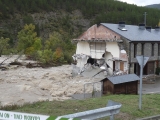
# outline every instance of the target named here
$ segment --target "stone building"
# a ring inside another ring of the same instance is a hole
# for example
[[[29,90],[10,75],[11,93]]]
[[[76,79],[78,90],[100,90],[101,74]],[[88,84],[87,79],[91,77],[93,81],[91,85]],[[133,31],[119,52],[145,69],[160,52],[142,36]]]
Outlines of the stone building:
[[[72,41],[77,43],[77,48],[76,53],[74,56],[82,55],[86,55],[85,59],[82,59],[82,57],[78,57],[80,58],[75,60],[77,60],[77,67],[84,71],[84,66],[88,63],[92,63],[88,61],[91,61],[96,62],[100,68],[103,68],[105,62],[105,68],[108,76],[112,76],[116,70],[123,71],[120,73],[128,73],[132,74],[134,73],[138,75],[140,74],[140,70],[139,65],[136,58],[137,55],[143,55],[149,57],[150,57],[148,62],[147,63],[144,68],[144,75],[153,74],[155,73],[155,68],[158,66],[160,53],[160,31],[159,27],[154,28],[156,29],[151,29],[151,27],[145,27],[145,24],[139,24],[139,26],[133,25],[126,25],[125,22],[119,22],[119,24],[103,23],[99,25],[94,25],[91,27],[79,37],[76,39],[72,39],[74,40]],[[98,64],[102,62],[103,64]]]

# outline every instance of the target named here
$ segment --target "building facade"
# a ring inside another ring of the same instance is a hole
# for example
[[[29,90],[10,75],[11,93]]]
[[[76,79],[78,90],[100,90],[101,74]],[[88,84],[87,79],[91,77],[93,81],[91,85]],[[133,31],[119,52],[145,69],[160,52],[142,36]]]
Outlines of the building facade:
[[[136,58],[137,55],[143,55],[149,57],[149,61],[147,63],[144,67],[144,75],[153,74],[155,73],[155,69],[159,66],[160,50],[160,31],[159,27],[154,28],[156,29],[151,29],[151,27],[147,27],[146,28],[144,24],[139,24],[139,26],[133,25],[126,25],[125,22],[119,22],[119,24],[103,23],[99,25],[94,25],[91,27],[78,38],[77,39],[73,39],[73,41],[77,43],[77,46],[76,55],[84,55],[88,56],[84,59],[77,59],[77,65],[80,69],[84,69],[84,66],[90,61],[92,61],[92,63],[100,63],[98,64],[101,68],[101,65],[104,66],[104,62],[107,66],[105,69],[107,68],[107,75],[110,76],[114,75],[114,72],[118,70],[119,72],[124,73],[129,73],[133,74],[134,73],[138,75],[140,74],[140,68]]]

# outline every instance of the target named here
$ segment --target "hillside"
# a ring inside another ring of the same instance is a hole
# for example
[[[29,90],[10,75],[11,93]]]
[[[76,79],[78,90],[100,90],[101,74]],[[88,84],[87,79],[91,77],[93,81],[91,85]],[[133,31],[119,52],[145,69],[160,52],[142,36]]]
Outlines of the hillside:
[[[154,4],[150,5],[144,6],[150,8],[155,8],[160,9],[160,4]]]
[[[29,0],[21,2],[21,0],[4,0],[6,1],[0,0],[0,16],[2,23],[0,24],[1,28],[5,35],[7,34],[7,29],[12,29],[14,28],[15,33],[20,30],[23,25],[27,23],[33,23],[37,25],[37,32],[38,30],[40,36],[47,37],[47,35],[42,34],[54,31],[59,31],[59,29],[61,29],[68,33],[69,31],[72,37],[74,37],[72,33],[76,36],[93,24],[103,22],[118,23],[118,22],[123,20],[124,21],[128,24],[134,24],[138,25],[139,23],[143,22],[143,12],[147,12],[148,16],[147,17],[147,24],[154,27],[158,22],[160,17],[159,10],[155,10],[147,8],[140,7],[117,1],[109,0],[93,0],[75,0],[77,1],[71,0],[66,0],[68,1],[60,0],[48,0],[46,3],[46,0]],[[65,31],[66,28],[70,30]]]
[[[18,0],[0,0],[0,36],[6,38],[10,38],[9,43],[13,49],[17,44],[17,34],[23,27],[26,24],[33,23],[36,27],[36,31],[39,37],[41,37],[43,43],[48,39],[49,35],[56,31],[56,32],[60,33],[63,37],[64,43],[71,44],[71,38],[75,38],[92,25],[94,24],[98,24],[102,22],[117,23],[120,21],[124,21],[128,24],[138,25],[139,23],[143,23],[144,19],[144,12],[147,12],[147,25],[154,27],[158,24],[159,20],[159,14],[160,10],[147,8],[145,7],[140,7],[117,1],[111,0],[94,0],[96,1],[90,0],[50,0],[24,0],[26,1]],[[67,47],[70,49],[70,46]]]

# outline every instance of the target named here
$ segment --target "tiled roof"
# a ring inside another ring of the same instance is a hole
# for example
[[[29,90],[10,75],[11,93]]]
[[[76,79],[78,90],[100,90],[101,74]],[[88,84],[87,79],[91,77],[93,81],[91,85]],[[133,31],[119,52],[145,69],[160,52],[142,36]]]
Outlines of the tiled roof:
[[[112,31],[108,29],[104,26],[100,25],[102,26],[97,26],[97,24],[96,24],[92,26],[80,36],[76,39],[73,39],[73,42],[83,41],[94,42],[105,42],[103,41],[108,42],[123,42],[120,38],[121,36]]]
[[[127,39],[131,41],[160,41],[160,30],[158,31],[154,30],[156,29],[151,29],[151,32],[147,31],[149,30],[144,29],[140,29],[139,26],[133,25],[125,25],[125,29],[127,30],[120,30],[119,28],[119,24],[103,23],[100,24],[111,30],[122,36]]]

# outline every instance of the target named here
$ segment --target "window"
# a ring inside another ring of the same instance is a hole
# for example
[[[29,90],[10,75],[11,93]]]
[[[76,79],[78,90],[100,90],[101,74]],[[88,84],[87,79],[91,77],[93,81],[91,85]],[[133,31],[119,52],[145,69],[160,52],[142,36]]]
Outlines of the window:
[[[137,53],[137,44],[134,44],[134,59],[136,57]]]
[[[151,56],[154,56],[154,43],[152,43],[151,46]]]

